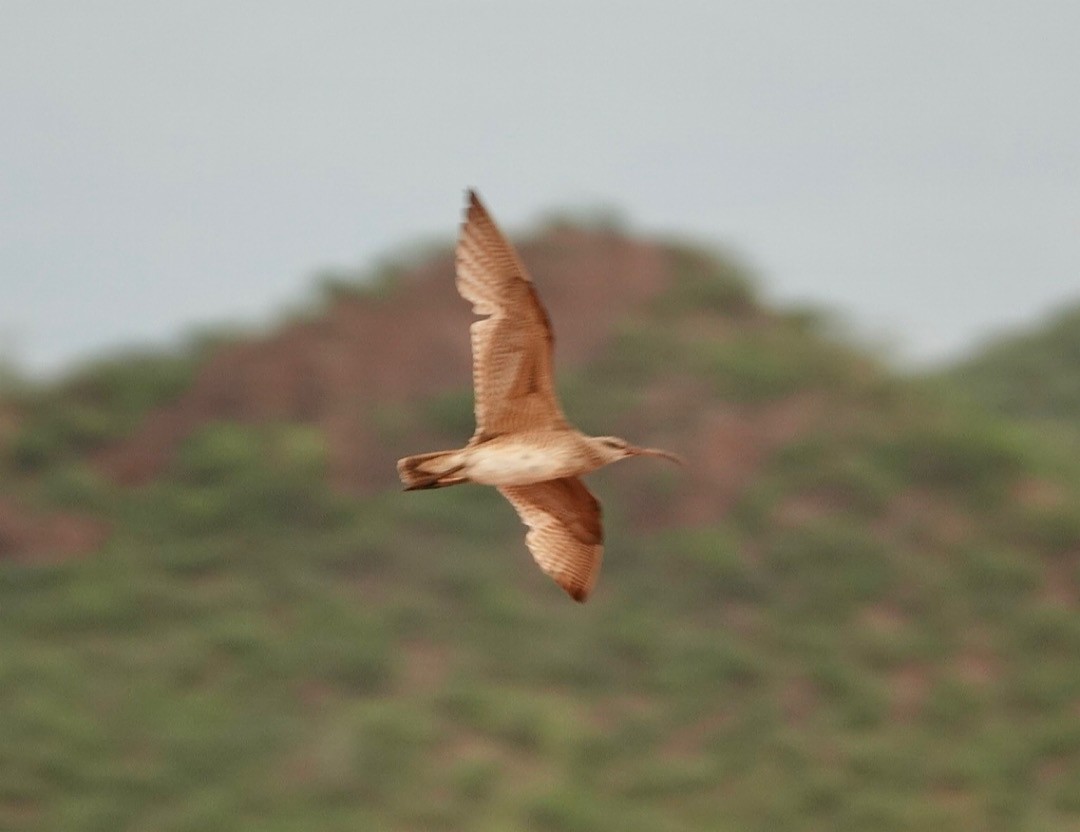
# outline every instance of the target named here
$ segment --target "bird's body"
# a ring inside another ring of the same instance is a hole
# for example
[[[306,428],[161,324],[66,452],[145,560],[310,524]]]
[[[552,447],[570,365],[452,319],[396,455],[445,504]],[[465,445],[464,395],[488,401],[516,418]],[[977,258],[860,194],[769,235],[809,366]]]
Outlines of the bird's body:
[[[553,337],[550,322],[532,283],[513,249],[472,191],[456,254],[458,290],[484,318],[470,325],[477,431],[464,448],[410,456],[398,461],[398,472],[407,490],[443,487],[468,482],[495,486],[512,503],[527,526],[526,543],[539,565],[577,601],[584,601],[594,585],[603,553],[600,505],[577,476],[628,456],[645,455],[679,459],[664,451],[635,447],[617,437],[590,437],[573,428],[564,417],[555,394],[553,376]]]
[[[520,486],[589,472],[601,466],[604,460],[593,453],[587,437],[575,430],[559,430],[523,432],[499,436],[451,453],[445,460],[450,467],[462,466],[457,474],[470,482],[494,486]]]

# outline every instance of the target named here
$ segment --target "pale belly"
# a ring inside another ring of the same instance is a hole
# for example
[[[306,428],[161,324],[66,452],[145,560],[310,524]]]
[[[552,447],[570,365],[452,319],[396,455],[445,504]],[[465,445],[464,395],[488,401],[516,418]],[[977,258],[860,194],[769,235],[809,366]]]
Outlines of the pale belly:
[[[561,451],[528,443],[501,443],[474,447],[470,452],[464,473],[474,482],[490,485],[525,485],[559,478],[582,472],[581,459],[574,461],[577,455],[567,450]]]

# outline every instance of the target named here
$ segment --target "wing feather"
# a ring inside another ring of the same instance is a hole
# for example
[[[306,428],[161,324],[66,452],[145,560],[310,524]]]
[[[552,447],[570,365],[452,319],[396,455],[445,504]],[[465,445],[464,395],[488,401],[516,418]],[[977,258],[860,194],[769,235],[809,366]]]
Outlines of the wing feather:
[[[475,193],[470,191],[466,220],[462,227],[456,253],[457,288],[462,297],[471,302],[475,313],[486,317],[473,323],[470,328],[473,364],[476,428],[473,442],[506,433],[530,430],[556,429],[567,426],[554,389],[553,374],[553,336],[549,318],[522,263]]]
[[[523,486],[503,486],[498,489],[511,503],[529,530],[526,535],[526,544],[540,568],[551,577],[576,601],[585,602],[596,582],[603,556],[603,536],[600,504],[579,478],[569,477]]]

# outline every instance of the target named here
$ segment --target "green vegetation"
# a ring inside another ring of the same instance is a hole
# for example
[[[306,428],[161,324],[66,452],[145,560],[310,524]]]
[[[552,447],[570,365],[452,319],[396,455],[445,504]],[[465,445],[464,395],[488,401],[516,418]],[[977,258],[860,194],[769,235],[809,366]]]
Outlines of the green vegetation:
[[[1080,420],[1080,304],[1055,313],[1046,323],[1025,333],[998,338],[975,356],[949,372],[948,379],[985,406],[1014,417],[1047,422],[1060,421],[1075,424]]]
[[[690,473],[630,463],[590,479],[604,503],[609,547],[601,583],[589,605],[576,606],[531,564],[514,511],[491,490],[468,487],[402,495],[386,470],[371,473],[385,488],[349,497],[328,486],[329,439],[308,425],[210,423],[186,439],[165,476],[143,489],[114,486],[93,467],[89,451],[132,428],[142,413],[182,391],[194,368],[184,360],[117,361],[47,389],[20,393],[18,429],[4,450],[4,492],[37,504],[89,511],[112,522],[114,534],[102,552],[61,562],[0,561],[0,829],[50,830],[582,830],[949,830],[1080,829],[1080,614],[1080,461],[1060,453],[1058,439],[970,404],[941,386],[895,378],[875,360],[825,334],[817,316],[767,311],[736,267],[682,250],[677,281],[652,310],[624,323],[605,356],[560,378],[567,411],[583,427],[697,450]],[[461,389],[412,408],[386,401],[364,415],[379,443],[392,450],[417,451],[415,432],[455,442],[472,430],[469,391]],[[729,479],[741,453],[749,472],[731,488]],[[708,443],[741,431],[721,452]]]
[[[197,362],[194,349],[189,355],[137,355],[98,361],[79,370],[55,385],[43,388],[17,385],[13,406],[23,414],[23,425],[3,450],[6,461],[19,471],[34,473],[60,461],[84,455],[130,433],[148,411],[179,396],[190,385]]]

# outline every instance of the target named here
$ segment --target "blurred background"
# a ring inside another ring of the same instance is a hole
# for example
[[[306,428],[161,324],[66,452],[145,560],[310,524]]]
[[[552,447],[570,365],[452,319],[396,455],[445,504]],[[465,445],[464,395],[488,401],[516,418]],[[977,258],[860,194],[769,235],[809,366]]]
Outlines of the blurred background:
[[[419,830],[1080,829],[1080,57],[1080,8],[1066,2],[905,4],[409,2],[395,4],[7,3],[0,44],[0,828],[36,830]],[[460,445],[473,431],[466,304],[454,292],[452,249],[466,187],[477,187],[518,244],[555,323],[560,395],[581,429],[675,449],[693,461],[685,472],[636,461],[589,478],[606,511],[607,557],[595,597],[576,606],[531,563],[514,510],[489,488],[400,494],[393,462],[401,455]]]

